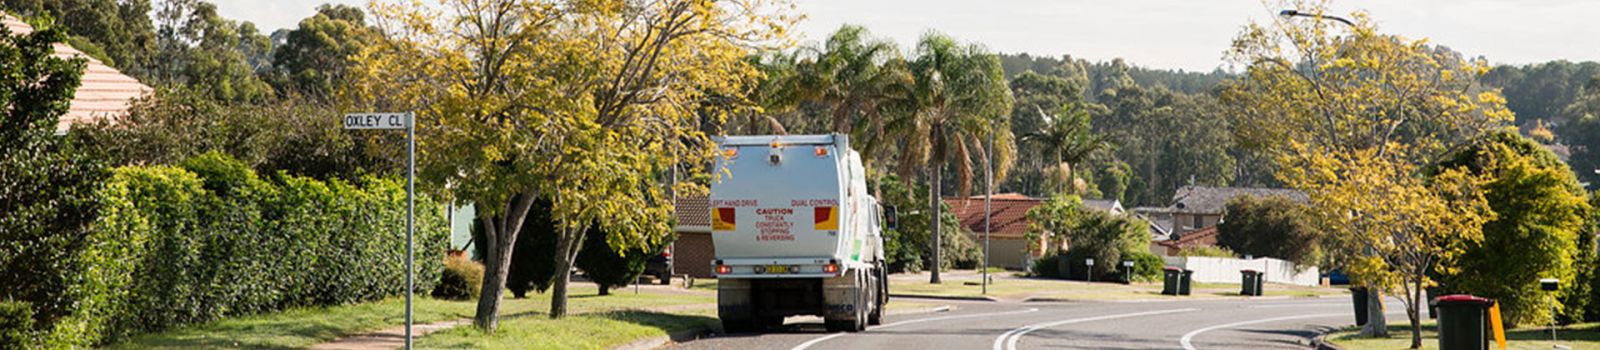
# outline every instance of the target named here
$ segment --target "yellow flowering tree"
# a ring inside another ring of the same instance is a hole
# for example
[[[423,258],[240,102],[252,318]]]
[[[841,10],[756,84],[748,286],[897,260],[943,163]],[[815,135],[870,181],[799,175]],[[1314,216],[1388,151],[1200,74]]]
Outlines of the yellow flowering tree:
[[[354,83],[338,92],[349,110],[417,110],[420,172],[423,180],[457,201],[476,203],[483,224],[486,272],[474,324],[493,331],[514,242],[535,199],[549,199],[557,230],[556,271],[550,317],[564,317],[569,271],[589,227],[598,225],[607,232],[611,248],[646,247],[670,234],[671,191],[703,191],[704,187],[688,182],[669,185],[673,170],[703,166],[717,153],[701,125],[723,122],[730,109],[749,104],[730,100],[759,75],[744,58],[754,49],[787,43],[783,32],[795,19],[785,14],[791,5],[759,0],[649,0],[645,1],[439,0],[436,5],[413,1],[376,1],[369,5],[386,40],[358,54],[351,69]]]
[[[1444,174],[1429,180],[1421,170],[1512,117],[1498,91],[1484,88],[1476,80],[1489,69],[1483,59],[1470,60],[1446,48],[1394,35],[1380,33],[1365,12],[1352,13],[1346,21],[1327,21],[1326,1],[1276,1],[1268,4],[1310,15],[1276,18],[1271,24],[1249,24],[1234,41],[1229,58],[1247,68],[1241,77],[1228,83],[1220,97],[1238,118],[1235,139],[1274,156],[1285,170],[1278,176],[1290,186],[1306,191],[1316,208],[1321,228],[1337,238],[1329,253],[1340,258],[1358,284],[1402,295],[1413,328],[1413,348],[1421,345],[1418,309],[1422,301],[1420,289],[1431,283],[1427,271],[1463,249],[1459,243],[1480,238],[1479,228],[1486,215],[1476,180],[1464,173]],[[1381,307],[1373,302],[1364,335],[1388,336]]]

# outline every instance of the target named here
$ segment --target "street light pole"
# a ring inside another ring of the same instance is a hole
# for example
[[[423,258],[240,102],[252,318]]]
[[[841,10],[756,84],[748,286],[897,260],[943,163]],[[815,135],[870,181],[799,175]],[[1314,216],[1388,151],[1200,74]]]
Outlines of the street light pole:
[[[1283,10],[1279,12],[1279,15],[1283,17],[1306,17],[1319,20],[1326,19],[1334,20],[1353,27],[1358,27],[1355,23],[1347,19],[1341,17],[1329,15],[1306,13],[1290,9],[1292,10]]]

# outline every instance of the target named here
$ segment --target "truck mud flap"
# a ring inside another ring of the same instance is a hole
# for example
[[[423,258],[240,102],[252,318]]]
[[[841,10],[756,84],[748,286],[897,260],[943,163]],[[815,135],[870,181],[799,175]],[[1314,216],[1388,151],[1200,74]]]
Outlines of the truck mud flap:
[[[751,281],[742,279],[720,279],[718,283],[718,314],[721,319],[748,319],[753,316],[751,298]]]
[[[824,279],[823,287],[824,293],[825,312],[824,317],[828,319],[843,320],[855,320],[858,314],[855,308],[864,306],[856,305],[863,288],[860,284],[858,275],[860,270],[848,270],[843,276]]]

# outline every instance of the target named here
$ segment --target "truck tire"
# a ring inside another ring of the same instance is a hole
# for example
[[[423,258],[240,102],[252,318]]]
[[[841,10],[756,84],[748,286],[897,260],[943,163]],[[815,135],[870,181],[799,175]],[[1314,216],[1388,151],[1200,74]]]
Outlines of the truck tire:
[[[866,329],[868,322],[867,318],[870,313],[869,309],[871,306],[870,300],[871,296],[871,278],[864,274],[859,274],[857,279],[860,292],[856,293],[857,297],[854,304],[856,310],[855,315],[850,332],[860,332]]]
[[[871,291],[869,296],[870,304],[870,310],[867,316],[867,325],[880,325],[882,322],[882,315],[884,306],[882,302],[883,298],[882,290],[881,286],[885,284],[885,281],[879,278],[880,274],[879,269],[875,268],[873,273],[871,273],[870,284],[867,289]]]
[[[669,285],[671,282],[671,273],[663,273],[657,276],[660,285]]]

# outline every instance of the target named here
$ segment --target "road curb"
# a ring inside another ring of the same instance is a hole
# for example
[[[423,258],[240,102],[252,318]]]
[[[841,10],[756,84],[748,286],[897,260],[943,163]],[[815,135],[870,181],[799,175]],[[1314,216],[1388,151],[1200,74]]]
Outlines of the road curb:
[[[649,350],[658,349],[670,344],[698,339],[710,334],[711,330],[709,327],[698,327],[696,328],[672,332],[667,335],[647,338],[638,340],[625,344],[610,348],[610,350]]]
[[[1344,350],[1343,348],[1333,344],[1325,339],[1328,334],[1322,334],[1315,337],[1311,340],[1311,344],[1315,349],[1320,350]]]
[[[885,315],[905,315],[929,313],[938,313],[951,311],[953,307],[949,305],[943,305],[936,307],[919,309],[907,310],[888,311]]]
[[[975,301],[998,302],[1000,299],[984,296],[948,296],[930,295],[908,294],[899,294],[891,293],[890,297],[929,299],[967,301]]]

